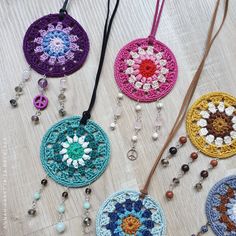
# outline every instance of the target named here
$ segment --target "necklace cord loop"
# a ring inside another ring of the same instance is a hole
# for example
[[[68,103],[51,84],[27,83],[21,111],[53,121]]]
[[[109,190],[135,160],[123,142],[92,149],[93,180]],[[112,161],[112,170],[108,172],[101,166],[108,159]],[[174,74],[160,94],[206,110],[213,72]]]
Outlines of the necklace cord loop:
[[[69,1],[70,0],[65,0],[65,1],[62,8],[61,8],[59,12],[60,16],[60,20],[63,20],[64,19],[64,15],[69,13],[67,11],[66,9]]]
[[[108,41],[111,29],[112,24],[119,5],[120,0],[117,0],[112,14],[110,19],[109,21],[110,9],[110,0],[108,0],[107,9],[107,14],[104,28],[103,35],[103,40],[101,52],[100,56],[99,63],[96,76],[95,83],[91,99],[90,104],[88,110],[84,112],[82,118],[80,122],[80,124],[85,125],[90,118],[91,116],[91,114],[90,114],[93,108],[95,103],[97,90],[104,62],[106,51]]]
[[[206,60],[210,50],[216,38],[220,32],[224,24],[227,14],[228,10],[229,0],[225,0],[224,15],[221,23],[220,26],[214,36],[212,38],[213,31],[215,24],[216,18],[218,11],[220,0],[217,0],[217,1],[211,22],[207,37],[205,51],[202,59],[194,76],[185,96],[178,115],[172,128],[168,136],[166,141],[163,146],[159,154],[156,159],[152,168],[145,183],[144,187],[140,190],[141,194],[140,197],[145,197],[148,193],[148,189],[152,178],[158,165],[159,161],[160,161],[163,154],[168,146],[180,127],[184,119],[187,112],[188,107],[190,103],[197,86],[202,71]]]
[[[162,2],[159,10],[160,0],[157,0],[155,13],[152,26],[151,32],[148,38],[149,38],[151,44],[155,39],[155,37],[159,24],[163,9],[165,1],[166,0],[162,0]]]

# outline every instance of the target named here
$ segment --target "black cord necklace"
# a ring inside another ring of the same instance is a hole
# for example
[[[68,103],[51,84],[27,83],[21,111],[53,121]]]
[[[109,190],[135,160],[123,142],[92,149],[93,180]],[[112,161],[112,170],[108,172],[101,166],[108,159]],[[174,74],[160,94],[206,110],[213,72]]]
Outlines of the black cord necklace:
[[[86,186],[90,186],[85,189],[84,213],[83,224],[85,232],[89,231],[92,220],[89,216],[90,202],[89,203],[90,197],[92,191],[90,185],[102,175],[108,165],[110,157],[110,145],[108,137],[101,127],[94,122],[90,120],[91,112],[94,107],[96,99],[98,85],[99,83],[106,52],[107,45],[113,21],[119,5],[119,0],[116,0],[116,4],[109,21],[110,11],[110,0],[107,1],[107,11],[103,34],[103,39],[99,63],[96,75],[95,83],[90,103],[88,109],[83,112],[82,118],[79,116],[73,116],[62,120],[51,127],[46,133],[43,138],[40,149],[40,157],[42,165],[47,175],[41,182],[41,189],[35,193],[32,208],[27,212],[31,215],[35,215],[37,202],[41,197],[41,195],[48,181],[48,177],[52,178],[55,182],[67,188],[62,192],[62,200],[58,208],[59,216],[59,220],[56,226],[56,230],[60,233],[65,230],[65,225],[63,222],[63,217],[65,210],[65,200],[69,197],[69,188],[77,188]],[[64,14],[63,8],[60,14]]]

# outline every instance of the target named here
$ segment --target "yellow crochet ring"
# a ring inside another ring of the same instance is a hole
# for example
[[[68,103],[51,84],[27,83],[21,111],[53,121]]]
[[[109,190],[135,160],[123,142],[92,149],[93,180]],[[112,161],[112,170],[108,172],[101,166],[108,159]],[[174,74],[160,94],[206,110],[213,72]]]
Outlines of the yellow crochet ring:
[[[226,93],[220,92],[212,92],[202,96],[192,105],[187,114],[186,123],[186,129],[189,137],[194,146],[200,151],[206,155],[210,157],[219,158],[225,158],[230,157],[236,154],[236,98]]]

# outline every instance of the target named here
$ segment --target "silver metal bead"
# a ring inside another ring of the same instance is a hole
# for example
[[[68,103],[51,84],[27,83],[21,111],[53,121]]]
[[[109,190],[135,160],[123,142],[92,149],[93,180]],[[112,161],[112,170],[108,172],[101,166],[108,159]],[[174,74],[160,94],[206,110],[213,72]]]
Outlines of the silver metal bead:
[[[16,100],[15,99],[11,99],[10,102],[11,106],[13,107],[17,107],[17,105],[18,105]]]

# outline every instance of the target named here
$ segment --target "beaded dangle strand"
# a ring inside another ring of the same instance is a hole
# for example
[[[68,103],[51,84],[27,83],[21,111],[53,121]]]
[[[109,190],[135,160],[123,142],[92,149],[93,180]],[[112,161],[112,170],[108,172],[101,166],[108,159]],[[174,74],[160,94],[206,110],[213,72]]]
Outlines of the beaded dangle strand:
[[[66,230],[66,226],[63,220],[65,211],[65,202],[69,195],[69,191],[72,192],[71,188],[78,188],[87,187],[85,190],[85,200],[83,205],[84,213],[82,223],[84,232],[89,233],[91,228],[92,220],[90,216],[90,210],[91,184],[99,178],[103,174],[107,167],[110,159],[110,143],[108,137],[102,128],[98,124],[91,120],[90,120],[92,111],[94,107],[97,95],[97,90],[104,62],[106,51],[108,41],[113,21],[119,5],[120,0],[117,0],[111,16],[110,15],[110,0],[107,0],[107,11],[104,29],[101,52],[96,76],[95,83],[91,97],[90,103],[87,110],[83,112],[82,116],[74,116],[66,118],[56,123],[47,131],[42,140],[40,148],[40,157],[41,163],[48,177],[49,177],[67,189],[62,194],[62,199],[57,209],[59,216],[55,228],[58,233],[62,233]],[[60,87],[61,93],[59,98],[60,106],[63,108],[65,97],[64,93],[66,86],[66,81],[62,79]]]
[[[34,70],[42,76],[38,81],[39,94],[33,98],[33,104],[36,110],[35,114],[30,118],[35,125],[39,123],[42,111],[46,109],[49,102],[47,97],[45,96],[45,92],[48,86],[48,78],[59,78],[70,75],[80,69],[83,65],[87,57],[89,49],[89,42],[87,34],[80,24],[68,14],[67,9],[68,0],[65,0],[63,5],[58,14],[50,14],[42,17],[31,24],[24,37],[23,44],[23,51],[27,62],[31,68],[24,71],[21,83],[15,88],[16,94],[10,101],[11,107],[17,107],[19,98],[23,93],[23,87],[30,77],[31,70]],[[59,116],[65,116],[64,99],[59,98],[64,96],[63,91],[64,88],[60,88],[60,93],[58,98],[60,107],[59,112]]]
[[[112,122],[110,126],[111,130],[115,130],[118,124],[118,121],[121,117],[121,109],[122,107],[121,102],[123,97],[122,92],[124,94],[136,102],[135,108],[136,116],[134,123],[134,133],[131,139],[131,146],[127,153],[127,158],[132,161],[136,160],[138,157],[137,143],[138,145],[138,133],[140,133],[142,129],[142,124],[146,124],[142,119],[141,112],[142,108],[140,103],[156,102],[157,114],[153,125],[153,129],[151,137],[153,141],[157,141],[160,134],[161,126],[161,112],[163,107],[163,103],[160,100],[166,96],[172,89],[176,83],[178,71],[176,59],[174,55],[168,47],[159,41],[156,40],[155,36],[157,31],[165,1],[166,0],[158,0],[156,4],[156,9],[150,34],[147,38],[138,39],[134,40],[123,47],[119,52],[116,58],[114,66],[114,73],[115,79],[120,91],[118,94],[118,100]]]

